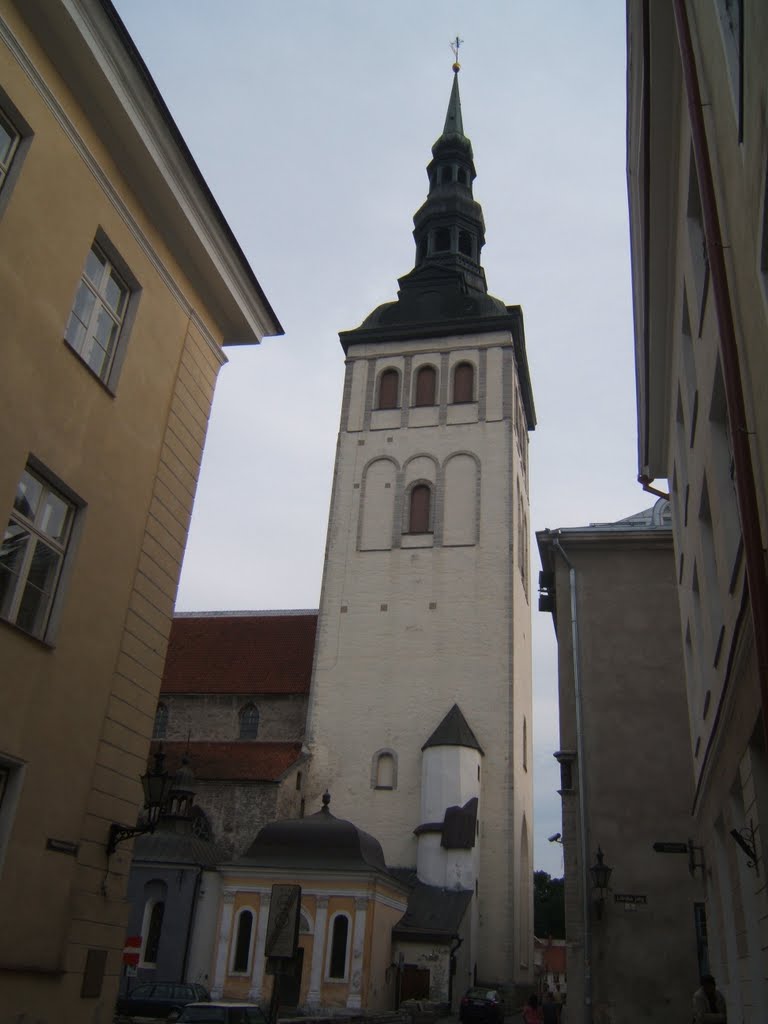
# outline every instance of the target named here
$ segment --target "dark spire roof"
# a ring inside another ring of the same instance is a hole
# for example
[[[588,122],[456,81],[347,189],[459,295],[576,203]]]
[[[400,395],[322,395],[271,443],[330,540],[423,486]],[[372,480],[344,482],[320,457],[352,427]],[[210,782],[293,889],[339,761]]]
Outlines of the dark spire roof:
[[[429,189],[427,199],[414,216],[415,268],[399,280],[398,300],[377,307],[356,330],[341,332],[340,339],[345,350],[356,343],[511,329],[520,348],[524,347],[520,307],[508,307],[499,299],[489,295],[480,257],[485,241],[485,228],[481,206],[473,198],[473,184],[476,174],[471,143],[464,133],[458,81],[458,67],[456,63],[443,132],[432,147],[432,159],[428,165]]]
[[[421,749],[437,746],[461,746],[478,750],[482,755],[484,753],[475,735],[457,704],[455,703]]]
[[[458,72],[454,71],[454,77],[442,138],[455,135],[460,137],[469,143],[464,136],[460,97],[458,83]]]

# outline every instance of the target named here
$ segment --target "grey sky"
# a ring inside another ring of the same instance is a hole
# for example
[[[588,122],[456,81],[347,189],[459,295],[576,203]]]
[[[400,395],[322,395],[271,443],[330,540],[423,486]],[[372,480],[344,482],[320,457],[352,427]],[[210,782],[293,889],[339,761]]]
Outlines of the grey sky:
[[[287,333],[254,349],[228,350],[230,362],[220,374],[179,595],[179,610],[317,607],[343,374],[338,331],[355,327],[373,307],[396,296],[396,280],[413,266],[412,215],[425,198],[430,147],[441,131],[452,80],[449,41],[458,33],[464,40],[460,81],[465,132],[472,140],[478,174],[474,194],[484,208],[487,242],[482,257],[491,293],[524,309],[528,353],[539,424],[531,439],[532,530],[618,519],[654,503],[636,484],[636,441],[625,163],[625,5],[617,0],[475,0],[116,0],[117,7]],[[557,770],[556,653],[551,618],[538,614],[532,593],[535,697],[535,866],[562,875],[562,850],[545,839],[561,828]],[[533,580],[540,565],[532,537]]]

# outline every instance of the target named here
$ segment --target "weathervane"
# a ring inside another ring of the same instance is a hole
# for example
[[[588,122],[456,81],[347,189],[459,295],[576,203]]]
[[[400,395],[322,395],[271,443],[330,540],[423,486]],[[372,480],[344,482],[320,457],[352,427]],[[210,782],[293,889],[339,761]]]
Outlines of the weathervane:
[[[458,34],[455,39],[451,41],[450,46],[455,58],[451,69],[457,74],[460,70],[461,66],[458,59],[460,46],[465,42],[458,37]]]

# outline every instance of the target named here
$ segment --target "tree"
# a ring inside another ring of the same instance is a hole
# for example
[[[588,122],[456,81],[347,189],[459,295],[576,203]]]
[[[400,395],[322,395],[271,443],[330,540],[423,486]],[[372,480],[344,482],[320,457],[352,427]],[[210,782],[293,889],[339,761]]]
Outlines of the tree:
[[[564,878],[552,878],[546,871],[534,871],[533,881],[534,885],[534,933],[539,938],[545,939],[549,937],[559,939],[565,939],[564,884]]]

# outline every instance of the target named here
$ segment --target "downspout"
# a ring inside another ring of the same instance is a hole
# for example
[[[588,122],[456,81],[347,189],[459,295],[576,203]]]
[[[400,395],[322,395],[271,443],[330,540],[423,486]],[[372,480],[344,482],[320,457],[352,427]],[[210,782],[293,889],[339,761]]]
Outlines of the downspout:
[[[587,818],[587,795],[582,708],[582,693],[580,667],[576,580],[576,569],[564,551],[556,534],[552,548],[558,551],[569,571],[570,614],[576,726],[576,744],[579,796],[579,811],[582,907],[584,938],[584,1003],[585,1009],[584,1024],[592,1024],[592,975],[591,966],[592,946],[591,913],[587,876],[589,857],[589,850]]]
[[[734,479],[740,516],[761,698],[761,713],[765,743],[768,748],[768,588],[760,524],[758,497],[751,453],[742,378],[711,165],[689,20],[684,0],[672,0],[691,130],[692,144],[701,199],[705,245],[709,264],[719,333],[719,346],[734,464]]]

